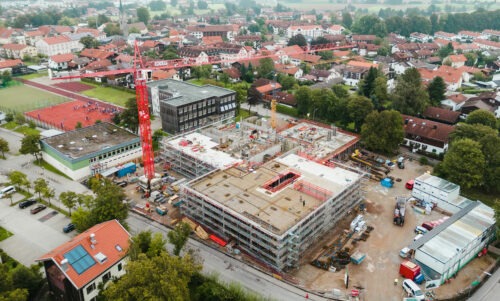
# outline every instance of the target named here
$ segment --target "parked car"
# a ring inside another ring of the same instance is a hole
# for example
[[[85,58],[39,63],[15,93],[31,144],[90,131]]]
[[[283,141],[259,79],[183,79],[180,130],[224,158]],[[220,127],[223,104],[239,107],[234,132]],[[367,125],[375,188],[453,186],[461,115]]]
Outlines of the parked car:
[[[412,190],[414,185],[414,180],[412,179],[408,181],[405,185],[406,189]]]
[[[19,208],[23,209],[32,205],[36,203],[36,200],[34,198],[30,198],[30,199],[23,201],[19,203]]]
[[[63,231],[64,233],[68,233],[74,230],[75,229],[75,225],[73,223],[69,223],[69,224],[63,227]]]
[[[30,213],[32,214],[36,214],[41,211],[46,209],[48,207],[44,206],[46,205],[40,204],[35,207],[31,209]]]
[[[121,187],[125,187],[129,184],[128,183],[127,181],[119,181],[121,182],[116,182],[115,184]]]

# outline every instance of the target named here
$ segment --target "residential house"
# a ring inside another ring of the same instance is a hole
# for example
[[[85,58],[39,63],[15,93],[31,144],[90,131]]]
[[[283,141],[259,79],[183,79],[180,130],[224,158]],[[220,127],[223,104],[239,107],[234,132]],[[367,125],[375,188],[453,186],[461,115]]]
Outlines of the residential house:
[[[481,109],[489,111],[493,113],[496,118],[500,118],[500,95],[496,92],[486,92],[474,97],[469,98],[461,108],[461,113],[465,116],[476,110]]]
[[[137,23],[132,23],[127,25],[129,32],[135,32],[135,31],[143,35],[147,33],[148,31],[147,27],[146,26],[143,22],[135,22]]]
[[[84,46],[78,41],[72,40],[68,37],[64,35],[59,36],[51,37],[42,39],[36,42],[35,46],[40,54],[50,56],[58,54],[77,52],[82,50]]]
[[[450,55],[444,59],[444,62],[448,62],[449,61],[451,65],[451,67],[456,68],[464,66],[467,59],[463,54],[460,54],[456,55]]]
[[[264,97],[266,95],[272,95],[280,91],[282,87],[281,84],[275,81],[270,80],[262,78],[257,80],[253,83],[259,93]]]
[[[444,32],[442,31],[438,31],[434,33],[434,37],[437,38],[446,40],[451,41],[459,40],[460,38],[460,36],[456,34],[452,33]]]
[[[153,70],[152,73],[151,79],[154,81],[159,80],[170,79],[181,80],[177,71],[178,70],[173,69],[169,69],[167,70]]]
[[[454,48],[455,51],[458,52],[466,53],[469,52],[480,50],[480,48],[477,44],[471,43],[461,43],[463,44],[456,45]]]
[[[90,28],[84,28],[80,27],[82,28],[77,28],[75,31],[76,34],[87,33],[89,34],[98,40],[102,40],[102,39],[106,38],[106,33],[103,31],[99,31],[98,29]]]
[[[191,26],[187,26],[187,30],[190,34],[198,39],[202,39],[203,37],[210,36],[220,36],[224,39],[231,41],[233,40],[238,31],[231,25],[216,25],[200,24]]]
[[[14,41],[13,35],[15,30],[11,28],[0,27],[0,45],[13,43]]]
[[[341,35],[342,33],[345,29],[343,26],[334,24],[336,25],[334,25],[329,26],[325,31],[327,31],[325,32],[331,35]]]
[[[178,55],[184,59],[187,63],[191,62],[197,64],[204,64],[209,62],[209,55],[213,55],[217,53],[212,53],[209,49],[202,47],[194,46],[192,47],[184,47],[179,49],[178,51]]]
[[[500,49],[500,42],[496,42],[484,39],[475,39],[473,43],[477,45],[480,49],[485,50],[496,50]]]
[[[310,54],[306,53],[301,53],[299,54],[291,54],[289,55],[290,59],[290,62],[295,65],[299,65],[303,62],[313,64],[317,64],[321,60],[321,56],[317,55]]]
[[[423,113],[423,117],[430,120],[443,123],[452,125],[456,124],[459,120],[460,114],[460,112],[445,109],[437,107],[427,107],[425,111]]]
[[[0,46],[0,54],[2,57],[16,59],[25,59],[25,57],[36,57],[37,55],[37,50],[35,47],[23,44],[5,44],[2,46]]]
[[[467,31],[463,30],[465,31],[459,31],[458,34],[459,37],[462,42],[472,41],[473,40],[479,38],[485,38],[485,36],[478,32]]]
[[[275,64],[275,68],[276,72],[289,75],[295,77],[293,78],[297,79],[301,78],[303,74],[303,70],[300,68],[294,65],[287,65],[279,64]]]
[[[280,63],[285,64],[291,63],[292,64],[296,66],[300,65],[301,61],[298,57],[297,59],[292,58],[292,55],[302,54],[304,51],[300,46],[296,45],[291,45],[293,46],[288,46],[278,50],[276,53]]]
[[[79,56],[82,57],[86,57],[90,60],[93,61],[108,60],[113,59],[117,56],[114,52],[102,51],[104,50],[96,49],[86,48],[81,51]]]
[[[343,79],[345,84],[351,86],[357,86],[360,80],[361,80],[371,67],[377,68],[379,64],[374,64],[370,62],[367,62],[351,60],[346,65],[346,67],[343,72]]]
[[[409,38],[411,42],[419,42],[421,43],[428,42],[429,40],[433,40],[433,37],[427,34],[420,33],[416,32],[412,33],[411,33]]]
[[[61,54],[50,56],[48,63],[48,67],[53,70],[67,70],[69,67],[70,62],[74,60],[76,56],[74,54],[70,53],[65,53],[67,54]]]
[[[328,82],[334,79],[335,78],[335,74],[333,72],[326,70],[312,69],[309,73],[309,74],[307,75],[312,76],[315,78],[313,80],[316,82]]]
[[[52,300],[61,301],[95,301],[101,288],[106,286],[109,281],[124,275],[128,256],[127,251],[129,247],[131,235],[127,231],[117,220],[111,220],[94,226],[51,251],[41,256],[37,261],[42,262],[48,283],[48,287]]]
[[[455,127],[450,125],[406,115],[402,115],[404,124],[405,137],[402,145],[408,146],[413,152],[419,151],[423,151],[437,154],[441,154],[447,151],[449,142],[449,136]]]
[[[270,102],[274,99],[278,102],[276,103],[284,104],[290,106],[294,106],[294,108],[297,104],[297,102],[293,94],[285,92],[277,92],[273,94],[275,95],[265,95],[263,99],[266,102]]]
[[[35,43],[40,40],[44,38],[45,36],[44,32],[43,32],[39,30],[28,30],[24,32],[25,40],[27,45],[35,46]]]
[[[493,38],[491,37],[495,38],[500,39],[500,31],[498,30],[491,30],[487,29],[489,30],[483,30],[482,34],[486,39]]]
[[[465,103],[467,99],[467,97],[462,94],[451,94],[446,97],[446,99],[441,101],[441,105],[442,107],[451,109],[453,111],[459,111],[461,108]]]
[[[202,37],[201,45],[205,46],[209,46],[224,42],[221,36],[205,36],[207,37]]]
[[[319,25],[292,25],[287,28],[286,34],[287,38],[291,38],[301,33],[304,37],[314,39],[318,37],[323,36],[324,32],[322,27]]]
[[[4,72],[7,71],[12,73],[12,68],[23,64],[23,62],[19,59],[14,59],[10,60],[10,59],[8,60],[1,60],[0,63],[0,72]]]
[[[424,83],[428,83],[432,81],[435,77],[439,76],[443,79],[447,86],[447,91],[455,91],[462,86],[463,80],[463,71],[447,66],[442,65],[437,70],[419,69],[418,70]]]
[[[361,42],[373,44],[375,42],[376,38],[376,36],[374,35],[352,35],[351,38],[352,43],[359,43]]]
[[[231,68],[224,69],[223,72],[229,76],[230,82],[234,83],[242,81],[241,80],[241,72],[237,69],[234,67],[229,67]]]

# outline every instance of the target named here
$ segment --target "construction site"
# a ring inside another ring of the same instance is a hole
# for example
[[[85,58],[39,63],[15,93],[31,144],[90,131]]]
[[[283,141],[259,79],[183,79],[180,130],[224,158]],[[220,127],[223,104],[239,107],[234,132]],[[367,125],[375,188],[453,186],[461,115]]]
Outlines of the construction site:
[[[235,242],[239,249],[251,255],[266,264],[280,271],[298,267],[301,259],[310,245],[314,243],[362,201],[361,185],[365,174],[354,169],[340,166],[330,167],[309,160],[292,153],[280,157],[265,163],[255,170],[249,170],[243,166],[237,165],[227,169],[214,171],[183,186],[181,212],[199,223],[225,240]]]

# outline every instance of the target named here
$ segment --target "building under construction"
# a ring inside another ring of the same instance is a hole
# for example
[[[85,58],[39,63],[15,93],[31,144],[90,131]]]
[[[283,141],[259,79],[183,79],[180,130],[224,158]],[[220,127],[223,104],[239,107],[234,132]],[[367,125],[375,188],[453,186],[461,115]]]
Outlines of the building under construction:
[[[183,201],[181,208],[182,213],[197,221],[224,239],[235,241],[238,248],[276,269],[281,270],[298,267],[299,261],[308,247],[329,230],[362,200],[361,183],[365,175],[357,170],[339,165],[327,166],[304,158],[295,154],[288,154],[262,164],[258,169],[250,169],[242,165],[237,165],[221,170],[215,170],[184,185],[181,194]]]

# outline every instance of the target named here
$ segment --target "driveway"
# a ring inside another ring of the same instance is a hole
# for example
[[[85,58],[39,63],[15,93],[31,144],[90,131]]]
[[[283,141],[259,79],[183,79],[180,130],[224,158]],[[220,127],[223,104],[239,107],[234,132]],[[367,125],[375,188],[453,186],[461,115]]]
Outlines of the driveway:
[[[30,214],[30,207],[21,210],[18,206],[9,207],[10,199],[0,199],[0,226],[15,234],[0,243],[0,246],[7,254],[26,266],[34,264],[37,258],[69,240],[77,234],[74,233],[64,234],[61,228],[69,222],[70,219],[59,213],[54,214],[52,209],[46,209],[34,215]]]

